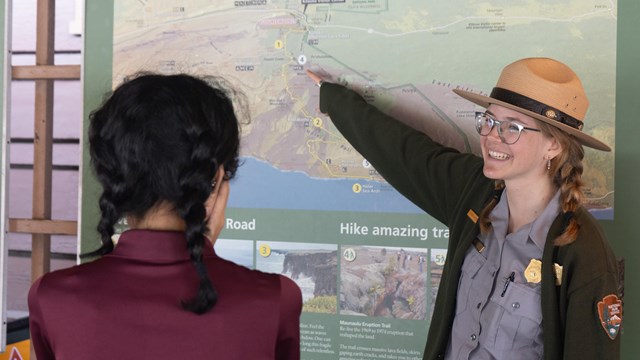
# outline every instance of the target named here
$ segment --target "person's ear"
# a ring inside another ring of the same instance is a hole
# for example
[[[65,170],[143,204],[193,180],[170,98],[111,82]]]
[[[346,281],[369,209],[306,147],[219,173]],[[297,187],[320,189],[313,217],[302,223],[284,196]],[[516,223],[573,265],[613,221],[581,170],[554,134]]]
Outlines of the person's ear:
[[[562,145],[555,137],[551,137],[550,139],[550,143],[547,151],[547,155],[549,159],[552,159],[559,155],[563,150],[563,146]]]
[[[207,224],[209,231],[207,236],[213,244],[219,235],[223,228],[225,221],[225,211],[230,191],[229,182],[223,179],[225,174],[223,166],[220,166],[212,183],[215,183],[211,193],[205,204],[207,218]]]

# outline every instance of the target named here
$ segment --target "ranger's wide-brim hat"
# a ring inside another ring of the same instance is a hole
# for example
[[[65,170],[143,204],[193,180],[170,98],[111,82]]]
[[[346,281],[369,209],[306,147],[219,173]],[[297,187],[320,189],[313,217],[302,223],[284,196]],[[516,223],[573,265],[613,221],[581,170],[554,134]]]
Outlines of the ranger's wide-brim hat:
[[[565,64],[549,58],[525,58],[509,64],[503,69],[496,85],[489,96],[482,95],[464,90],[453,90],[456,94],[476,104],[486,108],[493,103],[519,112],[556,127],[575,137],[581,144],[598,150],[611,151],[610,147],[599,140],[582,132],[584,121],[589,103],[580,80],[576,74]]]

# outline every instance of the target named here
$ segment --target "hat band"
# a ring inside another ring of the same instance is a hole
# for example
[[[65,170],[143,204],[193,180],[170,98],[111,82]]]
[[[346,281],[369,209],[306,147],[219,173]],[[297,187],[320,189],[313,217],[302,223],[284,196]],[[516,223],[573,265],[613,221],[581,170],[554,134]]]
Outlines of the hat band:
[[[541,115],[549,119],[554,120],[571,127],[580,130],[583,128],[583,122],[552,107],[538,101],[503,88],[494,87],[491,93],[490,97],[494,99],[499,100]]]

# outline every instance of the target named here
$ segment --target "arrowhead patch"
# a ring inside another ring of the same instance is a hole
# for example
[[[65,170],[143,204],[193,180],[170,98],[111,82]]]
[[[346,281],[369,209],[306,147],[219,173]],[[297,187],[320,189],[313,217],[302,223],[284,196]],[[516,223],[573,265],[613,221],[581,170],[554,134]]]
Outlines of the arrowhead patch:
[[[610,294],[604,297],[597,305],[598,312],[601,324],[604,330],[610,339],[614,340],[619,333],[622,320],[622,304],[617,295]]]

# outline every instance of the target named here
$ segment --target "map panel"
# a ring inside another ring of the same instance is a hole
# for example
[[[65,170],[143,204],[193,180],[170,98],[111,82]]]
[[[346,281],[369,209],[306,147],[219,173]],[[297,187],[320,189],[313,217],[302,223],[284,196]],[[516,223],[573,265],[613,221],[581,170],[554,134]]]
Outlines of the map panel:
[[[582,78],[591,101],[585,130],[614,146],[615,60],[616,2],[600,0],[530,1],[470,1],[426,2],[419,0],[396,2],[386,0],[302,1],[266,0],[240,1],[115,1],[114,46],[114,83],[118,83],[123,77],[140,70],[222,75],[246,94],[251,108],[251,119],[243,127],[242,155],[248,159],[236,185],[243,196],[232,196],[231,206],[245,206],[246,200],[257,198],[249,176],[261,167],[271,167],[282,191],[290,187],[292,174],[303,174],[320,194],[343,194],[342,201],[327,202],[325,197],[303,189],[291,194],[297,203],[272,201],[263,204],[252,202],[255,207],[293,207],[334,210],[352,208],[368,211],[385,208],[390,201],[397,204],[384,211],[415,212],[419,210],[388,187],[377,173],[338,133],[327,118],[318,112],[318,91],[305,75],[305,69],[309,68],[361,91],[364,96],[383,110],[440,141],[463,151],[479,152],[478,136],[472,126],[476,107],[453,94],[452,89],[461,88],[479,92],[490,91],[502,67],[513,60],[528,56],[551,56],[571,65]],[[585,177],[589,205],[605,219],[613,215],[613,155],[587,150]]]
[[[242,120],[241,168],[233,181],[223,238],[214,245],[219,253],[244,266],[290,276],[302,290],[304,303],[300,326],[302,358],[306,360],[421,359],[447,252],[448,229],[396,192],[359,153],[348,144],[318,107],[318,89],[305,73],[308,68],[335,82],[346,84],[382,110],[442,143],[465,152],[479,153],[479,143],[473,120],[479,108],[453,94],[453,88],[482,93],[490,92],[504,65],[523,57],[548,56],[567,63],[580,75],[591,103],[584,130],[614,147],[617,2],[602,0],[433,1],[415,0],[223,0],[114,0],[113,84],[138,71],[221,75],[246,95],[251,115]],[[606,153],[586,149],[584,177],[589,209],[600,219],[612,219],[614,202],[614,152]]]

